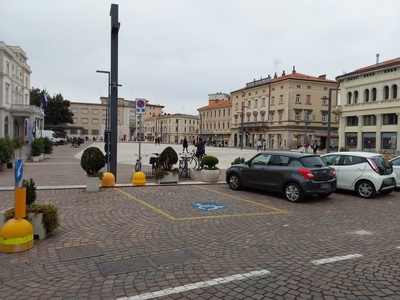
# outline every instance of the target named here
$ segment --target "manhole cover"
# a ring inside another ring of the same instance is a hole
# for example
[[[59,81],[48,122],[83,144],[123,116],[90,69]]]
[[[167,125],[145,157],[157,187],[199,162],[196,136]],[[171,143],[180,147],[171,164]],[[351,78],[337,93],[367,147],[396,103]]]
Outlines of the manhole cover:
[[[99,263],[96,265],[103,276],[115,275],[120,274],[134,272],[152,267],[151,263],[148,259],[144,258],[133,258],[129,259],[126,259],[115,261]]]
[[[67,248],[57,249],[57,253],[61,261],[67,261],[80,259],[98,256],[104,255],[100,248],[96,245],[85,245],[83,246],[69,247]]]
[[[197,259],[197,257],[190,252],[188,251],[181,251],[177,252],[174,252],[163,254],[151,256],[150,255],[149,260],[151,260],[155,266],[165,266],[174,264],[181,263],[195,259]]]

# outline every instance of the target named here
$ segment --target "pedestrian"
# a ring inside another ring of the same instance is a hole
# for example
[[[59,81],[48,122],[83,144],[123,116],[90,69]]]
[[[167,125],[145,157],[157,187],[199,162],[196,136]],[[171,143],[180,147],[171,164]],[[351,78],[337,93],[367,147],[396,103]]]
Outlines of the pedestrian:
[[[198,160],[198,168],[196,169],[200,170],[202,167],[202,163],[201,165],[202,158],[205,153],[205,146],[201,138],[200,137],[195,146],[196,146],[196,154],[195,154]]]
[[[317,153],[318,146],[316,140],[312,147],[313,151],[314,154],[318,154]]]
[[[262,149],[262,143],[260,139],[258,139],[257,144],[257,151],[261,151]]]
[[[266,151],[266,147],[267,145],[266,140],[263,140],[263,151]]]
[[[182,145],[183,143],[183,154],[185,150],[186,148],[187,153],[189,153],[188,148],[188,142],[186,137],[185,136]]]

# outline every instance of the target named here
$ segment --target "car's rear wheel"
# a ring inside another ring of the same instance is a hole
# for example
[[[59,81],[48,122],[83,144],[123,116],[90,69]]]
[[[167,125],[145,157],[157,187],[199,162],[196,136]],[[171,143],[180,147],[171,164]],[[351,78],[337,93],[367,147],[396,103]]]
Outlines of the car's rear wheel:
[[[285,185],[284,191],[284,195],[287,200],[291,202],[300,202],[304,200],[304,195],[301,189],[298,184],[294,183],[289,183]]]
[[[383,190],[379,192],[382,194],[391,194],[389,193],[393,192],[394,189],[386,189],[388,190]]]
[[[357,183],[355,191],[356,191],[357,195],[363,198],[372,198],[376,195],[376,191],[374,186],[371,182],[366,180],[363,180]]]
[[[233,190],[240,190],[242,187],[241,180],[238,175],[233,173],[229,176],[228,183],[229,187]]]

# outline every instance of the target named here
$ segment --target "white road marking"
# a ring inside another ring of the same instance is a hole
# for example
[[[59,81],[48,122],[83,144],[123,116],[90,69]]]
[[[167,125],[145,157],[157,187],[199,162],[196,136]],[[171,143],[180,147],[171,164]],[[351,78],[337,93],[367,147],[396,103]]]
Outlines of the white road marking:
[[[200,288],[213,286],[216,285],[226,283],[237,280],[243,280],[252,277],[260,276],[265,275],[271,273],[267,270],[259,270],[257,271],[253,271],[248,273],[232,275],[233,276],[222,277],[206,281],[199,282],[167,289],[162,290],[143,294],[129,297],[120,298],[117,300],[136,300],[153,299],[159,297],[180,293]]]
[[[311,261],[314,265],[318,265],[335,262],[337,261],[341,261],[350,259],[355,258],[362,257],[362,255],[360,254],[349,254],[351,255],[339,256],[333,257],[331,258],[315,260]]]

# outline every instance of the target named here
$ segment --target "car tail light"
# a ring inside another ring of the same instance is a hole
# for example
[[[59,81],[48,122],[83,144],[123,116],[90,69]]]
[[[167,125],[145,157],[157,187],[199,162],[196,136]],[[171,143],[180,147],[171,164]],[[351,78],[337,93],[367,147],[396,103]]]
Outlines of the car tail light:
[[[376,173],[380,174],[379,169],[374,160],[370,158],[367,158],[368,161],[372,168]]]
[[[335,177],[336,177],[336,172],[335,168],[331,167],[332,172]]]
[[[307,169],[298,169],[298,172],[302,174],[305,180],[306,179],[312,179],[314,178],[314,174],[312,173],[313,172]]]

